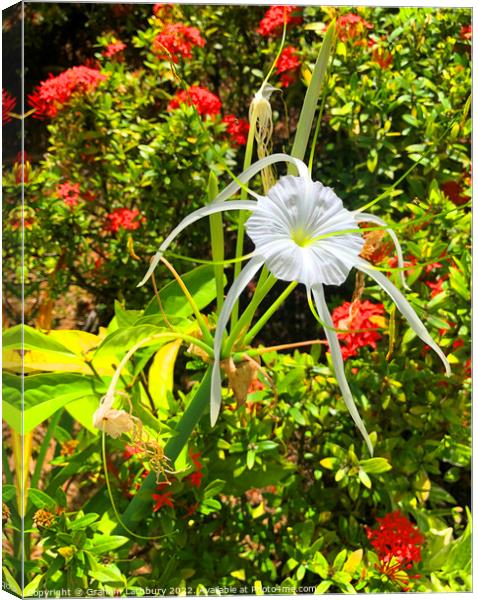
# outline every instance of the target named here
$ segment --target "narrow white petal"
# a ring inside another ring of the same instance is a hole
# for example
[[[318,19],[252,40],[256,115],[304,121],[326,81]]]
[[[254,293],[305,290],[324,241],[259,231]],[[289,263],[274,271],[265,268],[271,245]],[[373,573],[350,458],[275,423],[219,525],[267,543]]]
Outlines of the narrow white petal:
[[[214,203],[224,201],[238,191],[241,187],[237,180],[244,184],[263,169],[274,164],[281,162],[289,162],[295,165],[298,170],[300,177],[310,179],[310,175],[306,165],[301,161],[284,153],[277,153],[266,157],[257,161],[242,173],[221,192],[218,195],[213,201]]]
[[[339,342],[329,310],[325,301],[323,286],[319,284],[313,287],[312,291],[320,319],[324,322],[326,326],[324,330],[329,343],[331,356],[335,371],[336,378],[346,405],[357,427],[361,433],[367,445],[370,454],[373,455],[373,447],[370,439],[356,406],[345,375],[344,364]]]
[[[247,285],[264,263],[263,257],[255,256],[246,265],[232,285],[226,297],[222,308],[218,318],[215,334],[214,345],[214,361],[211,382],[210,410],[211,426],[215,425],[219,414],[221,403],[221,374],[220,370],[222,338],[233,308],[240,295]]]
[[[400,243],[393,229],[389,227],[385,221],[374,215],[357,211],[355,214],[356,223],[365,222],[371,222],[384,227],[392,239],[393,243],[394,243],[398,262],[398,266],[401,270],[399,271],[403,287],[407,290],[411,290],[406,281],[404,267],[403,255]]]
[[[411,327],[420,338],[436,352],[444,364],[447,376],[451,376],[451,370],[450,365],[445,355],[436,342],[432,339],[425,326],[409,303],[403,295],[382,273],[375,269],[364,260],[359,259],[356,264],[357,268],[372,277],[384,290],[390,296],[406,319]]]
[[[155,269],[164,253],[174,239],[180,233],[186,228],[203,217],[219,212],[224,212],[230,210],[243,210],[254,211],[258,202],[245,200],[239,201],[231,201],[211,204],[196,210],[183,219],[179,224],[168,236],[161,245],[158,251],[154,256],[151,262],[147,273],[137,287],[141,287],[149,278]]]

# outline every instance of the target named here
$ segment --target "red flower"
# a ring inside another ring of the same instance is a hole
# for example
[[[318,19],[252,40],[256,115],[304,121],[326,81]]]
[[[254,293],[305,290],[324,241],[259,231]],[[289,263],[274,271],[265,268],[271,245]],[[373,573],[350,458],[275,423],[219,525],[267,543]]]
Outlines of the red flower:
[[[284,19],[288,26],[302,23],[302,17],[296,13],[300,10],[297,6],[271,6],[267,11],[260,23],[257,32],[263,36],[277,36],[281,34],[284,26]]]
[[[60,109],[68,103],[74,93],[83,94],[92,91],[97,87],[100,82],[106,79],[106,76],[96,69],[83,66],[78,66],[68,69],[56,77],[50,74],[48,79],[39,84],[28,98],[30,104],[35,110],[34,116],[37,118],[55,117]]]
[[[105,49],[102,51],[102,55],[108,58],[110,58],[117,54],[126,48],[126,44],[118,40],[115,41],[107,45]]]
[[[416,563],[421,562],[421,546],[424,542],[424,538],[420,531],[402,514],[398,511],[386,515],[382,518],[376,518],[379,526],[373,530],[366,526],[366,533],[371,544],[377,552],[379,558],[382,563],[391,563],[393,559],[397,560],[401,568],[409,569]]]
[[[77,205],[79,200],[80,194],[80,184],[78,183],[73,184],[70,182],[66,182],[59,185],[57,189],[57,197],[63,200],[65,204],[71,208]]]
[[[443,277],[439,277],[435,282],[426,281],[425,283],[432,291],[431,295],[432,299],[434,297],[443,291],[443,284],[447,278]]]
[[[201,453],[202,452],[198,451],[194,453],[191,447],[189,450],[189,456],[191,459],[196,468],[197,469],[201,469],[203,465],[199,459],[200,455],[201,457]]]
[[[461,184],[456,181],[452,180],[441,184],[441,189],[446,196],[457,206],[463,205],[470,200],[470,197],[465,193]]]
[[[140,227],[141,223],[145,221],[145,218],[138,219],[140,212],[136,209],[119,208],[114,210],[114,211],[105,217],[110,221],[105,227],[105,231],[117,232],[121,229],[128,230],[135,230]]]
[[[8,114],[14,110],[16,103],[16,99],[10,95],[8,91],[2,88],[2,125],[12,120],[12,117]]]
[[[384,48],[374,47],[372,51],[372,60],[378,64],[383,70],[389,67],[393,60],[393,56],[388,50]]]
[[[172,99],[168,105],[168,110],[172,110],[178,108],[183,103],[189,105],[194,105],[200,115],[212,115],[219,114],[222,106],[220,99],[208,90],[198,86],[190,86],[187,91],[184,90],[176,94],[176,96]]]
[[[276,64],[276,71],[280,76],[280,80],[283,87],[287,87],[296,80],[297,71],[300,67],[300,61],[298,57],[298,52],[296,48],[292,46],[287,46],[282,51]]]
[[[171,56],[173,62],[178,63],[178,56],[185,58],[192,58],[191,48],[194,46],[204,47],[205,41],[202,37],[199,30],[195,27],[186,26],[180,22],[175,24],[167,24],[159,35],[155,39],[153,43],[153,50],[159,59],[167,59]]]
[[[173,502],[171,498],[172,496],[172,492],[167,492],[160,494],[153,494],[152,497],[155,502],[155,504],[153,508],[153,512],[157,512],[161,508],[166,505],[172,508],[174,508]]]
[[[350,333],[338,333],[338,337],[343,343],[341,346],[343,360],[356,355],[359,348],[369,346],[376,350],[378,340],[382,339],[382,334],[376,330],[380,325],[383,320],[383,316],[385,312],[383,304],[375,304],[369,301],[363,301],[357,300],[352,303],[348,302],[344,302],[341,306],[335,308],[332,314],[334,325],[337,329],[343,329],[352,330]],[[354,332],[353,330],[364,330],[366,329],[370,331],[360,331]]]
[[[196,470],[194,472],[187,476],[187,478],[192,486],[200,489],[201,481],[205,474],[201,470],[203,466],[199,458],[202,454],[198,451],[194,453],[191,447],[189,450],[189,455],[194,465]]]
[[[233,115],[227,115],[221,121],[226,124],[226,131],[231,137],[233,141],[236,145],[245,145],[247,142],[247,138],[249,130],[249,124],[247,120],[237,118]]]
[[[192,487],[195,487],[199,489],[201,485],[201,481],[204,476],[203,472],[199,470],[192,473],[187,477]]]
[[[452,345],[454,349],[457,349],[464,346],[465,344],[464,340],[461,338],[459,338],[455,340]]]
[[[339,17],[336,22],[336,29],[338,38],[343,42],[360,38],[364,35],[366,29],[372,29],[373,25],[364,20],[363,18],[358,15],[351,13]]]
[[[463,39],[467,40],[471,40],[472,36],[472,26],[470,23],[469,25],[465,25],[461,27],[460,33],[460,37]]]

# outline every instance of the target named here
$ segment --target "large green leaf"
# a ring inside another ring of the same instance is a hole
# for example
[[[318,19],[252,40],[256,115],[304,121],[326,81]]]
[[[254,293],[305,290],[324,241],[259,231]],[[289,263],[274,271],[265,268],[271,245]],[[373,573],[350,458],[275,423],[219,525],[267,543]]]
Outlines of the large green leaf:
[[[322,45],[320,52],[313,70],[312,76],[304,99],[295,135],[291,156],[303,160],[304,158],[320,94],[326,74],[335,36],[335,26],[329,26]],[[291,166],[289,172],[296,168]]]
[[[24,433],[30,431],[66,404],[87,396],[104,394],[106,390],[97,380],[92,377],[79,374],[61,372],[35,375],[31,375],[24,378],[24,396],[22,405],[22,377],[8,373],[3,373],[3,417],[12,428],[20,434],[22,431],[22,407],[23,412]]]
[[[172,333],[164,327],[148,324],[143,325],[123,328],[118,329],[106,337],[94,355],[94,359],[100,358],[103,359],[108,356],[113,360],[117,357],[122,358],[126,352],[136,344],[142,340],[155,335],[163,333]],[[162,341],[160,337],[145,343],[144,347],[151,345],[160,346],[168,342],[172,341],[173,338],[166,338]]]
[[[216,292],[215,273],[213,265],[203,265],[181,276],[181,278],[188,289],[196,304],[200,310],[209,305],[216,298]],[[169,317],[180,317],[184,318],[190,316],[193,312],[190,305],[178,283],[174,280],[166,285],[159,291],[159,295],[163,310],[161,311],[156,297],[153,298],[144,311],[145,316],[163,312]]]
[[[3,332],[2,341],[2,347],[4,350],[9,349],[18,349],[47,350],[63,354],[74,357],[74,353],[62,344],[56,341],[49,336],[37,330],[26,325],[17,325]],[[23,341],[22,338],[22,330],[23,332]]]

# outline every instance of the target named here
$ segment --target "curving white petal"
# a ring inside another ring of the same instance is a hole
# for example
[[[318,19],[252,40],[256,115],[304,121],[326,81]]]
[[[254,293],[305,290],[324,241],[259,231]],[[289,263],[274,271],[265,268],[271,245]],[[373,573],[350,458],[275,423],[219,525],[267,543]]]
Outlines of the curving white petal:
[[[284,153],[276,153],[261,159],[257,161],[247,169],[237,176],[234,181],[224,188],[213,201],[214,203],[224,201],[238,191],[241,187],[238,181],[244,184],[248,181],[262,170],[267,167],[280,162],[288,162],[295,165],[299,173],[300,177],[310,180],[310,175],[306,165],[298,159]]]
[[[234,201],[223,202],[209,205],[198,209],[190,214],[182,220],[179,224],[167,237],[163,242],[151,261],[148,271],[137,287],[141,287],[149,279],[159,262],[163,254],[177,235],[190,225],[204,217],[219,212],[224,212],[230,210],[241,210],[254,211],[257,205],[257,201],[238,200]]]
[[[356,267],[363,272],[371,276],[393,300],[400,311],[404,316],[415,333],[419,336],[421,340],[432,348],[440,358],[444,365],[447,377],[451,375],[451,367],[444,353],[428,332],[425,326],[409,303],[400,291],[382,273],[375,269],[368,263],[360,258],[356,263]]]
[[[371,455],[373,455],[373,447],[370,439],[356,406],[345,375],[344,364],[339,342],[330,313],[325,300],[323,286],[319,284],[313,287],[312,291],[319,316],[326,326],[324,329],[329,345],[332,360],[337,381],[348,410],[365,441]]]
[[[397,236],[391,227],[388,226],[387,223],[378,217],[369,213],[362,213],[356,210],[355,215],[356,223],[365,222],[370,222],[378,225],[384,227],[392,239],[396,250],[398,266],[400,269],[400,277],[403,287],[407,290],[411,290],[406,281],[404,267],[403,255],[400,243]]]
[[[243,269],[232,285],[226,297],[217,322],[214,341],[214,361],[211,382],[210,412],[211,426],[215,425],[219,414],[221,403],[221,376],[220,369],[222,340],[225,329],[233,308],[240,295],[245,288],[264,263],[264,259],[260,256],[254,256]]]

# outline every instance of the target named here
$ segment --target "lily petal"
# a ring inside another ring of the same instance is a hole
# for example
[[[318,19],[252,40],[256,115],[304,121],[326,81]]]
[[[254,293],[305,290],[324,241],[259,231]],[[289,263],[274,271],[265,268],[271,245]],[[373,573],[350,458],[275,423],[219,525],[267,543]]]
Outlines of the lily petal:
[[[356,210],[355,215],[356,223],[365,222],[371,222],[384,227],[392,239],[393,243],[394,243],[397,256],[398,266],[400,269],[400,277],[403,287],[407,290],[411,290],[406,281],[404,267],[403,255],[400,243],[393,229],[388,226],[387,223],[378,217],[369,213],[362,213]]]
[[[366,429],[360,416],[346,379],[342,354],[339,342],[330,313],[326,304],[323,287],[320,283],[312,287],[312,292],[320,319],[327,325],[324,329],[329,344],[331,356],[337,381],[348,410],[365,441],[371,456],[373,456],[373,447]]]
[[[137,287],[141,287],[149,279],[159,262],[163,254],[177,235],[190,225],[204,217],[216,213],[231,210],[245,210],[254,211],[257,205],[257,201],[237,200],[235,201],[230,201],[210,204],[204,207],[198,209],[185,217],[163,242],[158,251],[154,256],[150,264],[148,271]]]
[[[233,308],[240,295],[245,288],[264,263],[264,259],[260,256],[256,255],[248,262],[232,285],[224,301],[224,303],[218,318],[214,340],[214,360],[211,383],[211,405],[210,410],[211,426],[215,425],[219,414],[221,403],[221,379],[220,366],[222,338]]]
[[[406,319],[411,327],[422,341],[431,347],[437,354],[443,362],[447,376],[451,376],[451,367],[444,353],[428,332],[425,326],[409,303],[403,295],[382,273],[375,269],[364,260],[359,259],[355,265],[358,269],[372,277],[392,299]]]

